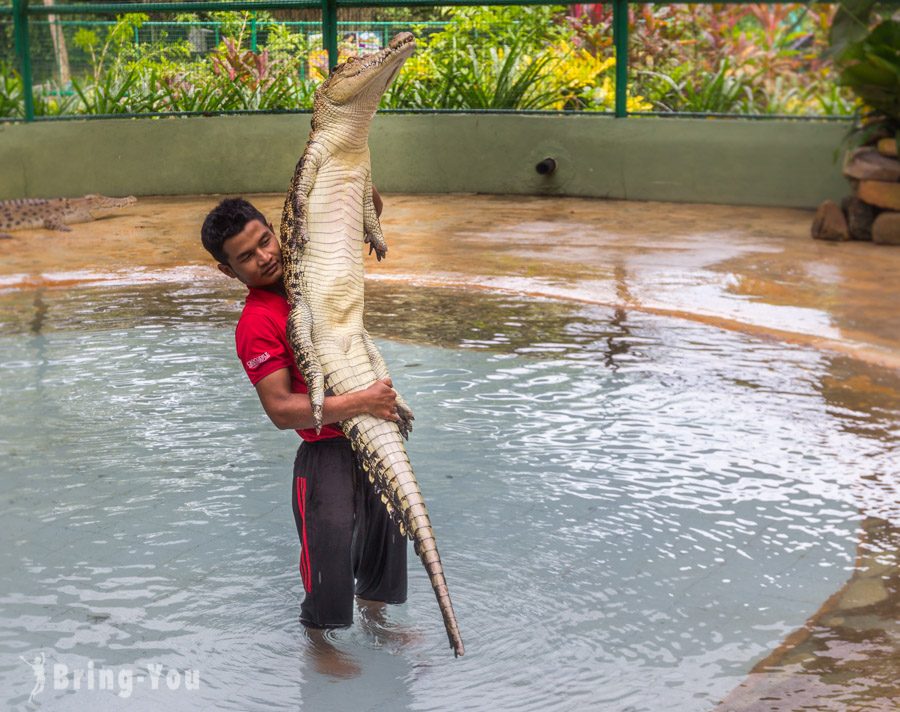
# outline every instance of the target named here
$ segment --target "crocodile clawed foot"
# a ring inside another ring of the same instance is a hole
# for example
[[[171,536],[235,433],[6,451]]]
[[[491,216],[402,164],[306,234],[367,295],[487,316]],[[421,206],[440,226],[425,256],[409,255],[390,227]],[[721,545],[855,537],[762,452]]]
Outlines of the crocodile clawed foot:
[[[398,426],[403,437],[408,440],[410,431],[412,433],[413,425],[414,415],[407,405],[399,403],[397,405],[397,411],[399,419]]]
[[[383,239],[367,233],[363,241],[369,244],[369,255],[371,255],[374,249],[378,262],[386,256],[387,250],[387,246]]]

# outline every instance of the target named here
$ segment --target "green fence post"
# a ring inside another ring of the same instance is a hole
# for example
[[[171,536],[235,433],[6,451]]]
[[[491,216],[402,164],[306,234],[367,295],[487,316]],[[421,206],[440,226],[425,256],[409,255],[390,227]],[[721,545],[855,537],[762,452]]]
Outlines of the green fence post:
[[[251,47],[250,48],[253,53],[257,52],[257,17],[254,11],[251,16],[251,40],[250,38]]]
[[[339,60],[337,34],[337,0],[323,0],[323,16],[322,20],[323,32],[323,47],[326,49],[328,57],[328,68],[329,72],[333,67],[337,66]]]
[[[613,7],[613,28],[615,52],[615,117],[620,118],[627,117],[627,89],[628,67],[628,0],[615,0]]]
[[[14,42],[21,78],[24,108],[24,117],[27,122],[34,121],[33,83],[29,42],[28,13],[28,0],[13,0]]]

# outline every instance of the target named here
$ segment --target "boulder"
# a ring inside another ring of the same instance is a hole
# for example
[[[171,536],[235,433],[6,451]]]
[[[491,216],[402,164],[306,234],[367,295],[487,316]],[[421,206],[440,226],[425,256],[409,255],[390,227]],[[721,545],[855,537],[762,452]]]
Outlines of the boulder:
[[[832,201],[826,200],[819,206],[812,225],[811,234],[814,239],[818,239],[834,241],[845,241],[850,239],[847,221],[840,207]]]
[[[847,196],[842,202],[841,207],[846,217],[850,236],[852,240],[867,241],[872,241],[872,224],[879,211],[874,207],[853,196]]]
[[[880,244],[900,245],[900,212],[886,211],[878,215],[873,224],[872,231],[873,241]]]
[[[865,180],[860,180],[856,189],[856,196],[865,202],[880,208],[891,210],[900,210],[900,182],[889,182]]]
[[[844,175],[849,178],[861,180],[887,181],[889,182],[900,181],[900,160],[882,154],[875,147],[864,147],[847,154],[843,169]]]
[[[898,151],[896,138],[881,138],[877,144],[877,150],[882,154],[886,156],[897,157],[898,155]]]

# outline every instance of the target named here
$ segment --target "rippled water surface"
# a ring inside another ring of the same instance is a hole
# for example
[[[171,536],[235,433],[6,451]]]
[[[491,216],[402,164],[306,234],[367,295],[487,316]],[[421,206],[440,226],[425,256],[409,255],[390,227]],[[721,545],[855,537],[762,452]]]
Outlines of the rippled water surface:
[[[297,621],[302,590],[297,569],[298,544],[289,501],[290,475],[297,438],[270,426],[232,351],[240,295],[220,288],[167,286],[122,290],[39,291],[0,295],[6,336],[0,339],[0,436],[2,521],[0,676],[4,706],[27,710],[35,679],[25,661],[44,654],[48,681],[34,702],[48,709],[571,710],[709,710],[847,581],[854,569],[864,516],[896,524],[900,401],[897,379],[834,356],[690,323],[618,311],[491,296],[374,286],[370,291],[369,324],[418,420],[409,448],[435,527],[468,655],[453,660],[424,570],[411,554],[410,603],[331,637],[338,655],[323,663]],[[117,672],[199,670],[199,689],[153,689],[149,678],[106,690],[53,689],[52,664],[87,669],[89,664]]]

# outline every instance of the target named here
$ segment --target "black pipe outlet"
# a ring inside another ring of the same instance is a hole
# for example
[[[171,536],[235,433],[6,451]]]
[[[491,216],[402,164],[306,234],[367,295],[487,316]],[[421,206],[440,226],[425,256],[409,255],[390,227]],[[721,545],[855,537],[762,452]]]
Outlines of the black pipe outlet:
[[[538,174],[545,176],[549,176],[553,174],[557,167],[557,163],[554,158],[548,157],[536,164],[535,168]]]

